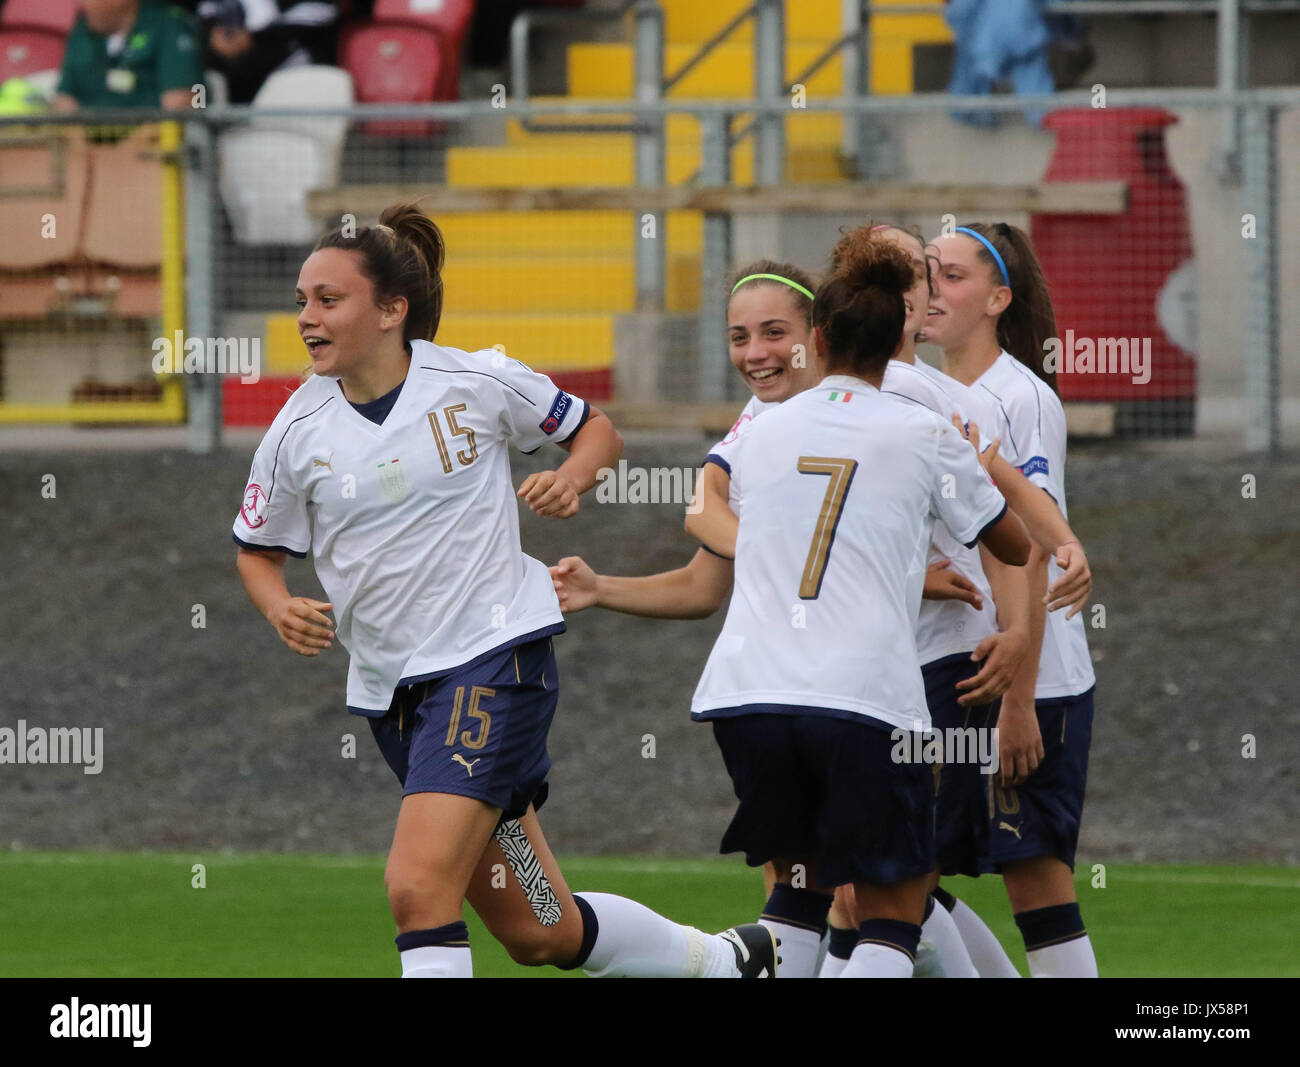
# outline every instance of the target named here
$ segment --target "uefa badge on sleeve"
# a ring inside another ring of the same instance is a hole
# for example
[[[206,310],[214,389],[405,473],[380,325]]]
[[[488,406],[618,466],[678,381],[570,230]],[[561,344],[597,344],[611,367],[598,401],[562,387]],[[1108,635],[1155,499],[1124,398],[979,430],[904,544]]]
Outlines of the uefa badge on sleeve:
[[[399,459],[394,459],[377,465],[381,494],[388,501],[394,503],[400,503],[410,494],[410,488],[399,465]]]
[[[249,529],[257,529],[266,523],[267,494],[259,484],[250,482],[246,489],[241,507],[241,514],[244,522]]]

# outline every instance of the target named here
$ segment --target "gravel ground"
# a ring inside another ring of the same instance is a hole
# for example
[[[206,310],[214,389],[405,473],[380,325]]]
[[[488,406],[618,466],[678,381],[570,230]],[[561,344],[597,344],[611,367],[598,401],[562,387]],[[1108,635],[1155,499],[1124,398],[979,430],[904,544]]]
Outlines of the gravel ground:
[[[237,578],[229,532],[252,452],[242,445],[206,458],[178,451],[0,452],[0,548],[10,564],[0,576],[1,725],[104,727],[103,772],[89,776],[76,766],[0,765],[0,848],[386,850],[398,801],[397,787],[362,723],[342,710],[347,657],[341,648],[310,662],[289,653],[248,603]],[[1081,860],[1256,861],[1300,863],[1300,711],[1287,695],[1296,664],[1300,593],[1300,454],[1269,462],[1222,457],[1203,447],[1126,443],[1072,449],[1068,476],[1074,524],[1089,548],[1106,627],[1089,630],[1100,682]],[[664,622],[591,611],[575,616],[557,646],[564,685],[552,738],[552,798],[542,818],[557,851],[685,854],[713,852],[732,809],[731,790],[709,730],[688,721],[689,698],[722,620]],[[648,573],[684,563],[694,550],[680,529],[680,505],[600,505],[588,496],[579,515],[565,523],[522,515],[524,550],[546,562],[577,553],[608,573]],[[641,437],[628,444],[628,464],[668,467],[698,463],[707,441]],[[301,594],[321,595],[309,562],[290,565],[290,587]],[[516,457],[516,481],[556,456]],[[342,757],[345,734],[356,734],[356,758]],[[1255,499],[1242,498],[1244,474],[1257,479]],[[644,734],[655,737],[655,759],[642,758]],[[56,475],[54,499],[41,495],[46,473]],[[1242,758],[1245,734],[1255,737],[1255,758]],[[194,628],[195,604],[204,606],[206,626]]]

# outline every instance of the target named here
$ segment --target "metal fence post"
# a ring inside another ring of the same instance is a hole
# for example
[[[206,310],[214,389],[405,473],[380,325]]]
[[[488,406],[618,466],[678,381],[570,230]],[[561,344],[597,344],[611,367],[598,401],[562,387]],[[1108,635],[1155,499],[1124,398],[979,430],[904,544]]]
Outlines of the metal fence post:
[[[1277,110],[1272,105],[1254,104],[1245,111],[1242,159],[1244,175],[1243,211],[1254,215],[1255,237],[1246,240],[1247,284],[1245,367],[1245,415],[1244,444],[1247,451],[1274,453],[1280,446],[1279,394],[1280,390],[1278,305],[1280,297],[1276,232],[1279,224],[1277,162]]]
[[[724,212],[707,212],[704,217],[698,352],[698,396],[703,401],[721,401],[725,399],[728,366],[722,355],[727,313],[727,296],[723,287],[730,267],[731,247],[731,215]],[[702,151],[701,180],[705,186],[725,186],[731,181],[728,137],[731,115],[723,113],[703,114],[700,119]]]
[[[785,33],[783,0],[756,0],[757,15],[754,42],[754,90],[756,100],[763,104],[779,105],[785,96]],[[758,115],[755,145],[755,178],[759,185],[777,185],[785,178],[785,131],[784,114],[778,111]]]
[[[666,216],[656,211],[648,221],[640,215],[633,220],[635,226],[637,310],[642,311],[662,311],[665,305],[666,281]],[[635,9],[635,78],[637,104],[655,104],[661,99],[664,68],[664,33],[662,12],[656,0],[639,0]],[[640,187],[659,187],[665,184],[664,120],[662,115],[643,112],[636,115],[639,130],[635,136],[636,182]],[[650,222],[652,237],[645,236],[646,222]]]
[[[1239,0],[1219,0],[1217,19],[1217,84],[1221,92],[1232,93],[1241,89],[1248,74],[1241,66],[1240,36],[1241,28]],[[1242,113],[1239,107],[1233,106],[1225,110],[1222,121],[1220,168],[1221,179],[1226,182],[1241,181],[1241,131]]]
[[[185,149],[186,285],[185,334],[205,339],[214,335],[214,215],[217,159],[215,130],[205,114],[199,120],[185,124]],[[211,453],[220,446],[222,430],[222,374],[186,375],[187,403],[187,449],[196,453]]]

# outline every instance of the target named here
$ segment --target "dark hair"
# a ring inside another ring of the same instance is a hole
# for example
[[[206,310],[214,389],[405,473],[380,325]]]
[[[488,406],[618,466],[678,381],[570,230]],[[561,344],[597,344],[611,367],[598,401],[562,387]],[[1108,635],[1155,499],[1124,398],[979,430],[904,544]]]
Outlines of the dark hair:
[[[887,229],[896,230],[906,234],[916,240],[922,251],[922,257],[925,263],[927,287],[933,296],[932,264],[932,257],[926,252],[927,242],[923,233],[918,227],[892,222],[880,222],[870,216],[862,228],[873,234]],[[842,238],[852,232],[846,227],[842,227],[840,231]],[[832,270],[835,265],[835,257],[840,245],[836,244],[836,250],[832,252]]]
[[[740,281],[752,275],[765,274],[773,274],[796,283],[811,292],[816,292],[816,282],[808,273],[793,264],[764,259],[751,263],[737,271],[733,276],[728,286],[728,300],[735,290]],[[796,302],[796,306],[807,322],[811,326],[813,301],[798,290],[769,279],[756,279],[746,282],[741,288],[748,288],[759,285],[767,285],[776,286],[787,292]]]
[[[408,310],[403,329],[403,340],[433,340],[440,322],[443,299],[442,271],[445,258],[445,241],[439,228],[425,212],[413,202],[390,205],[381,214],[378,225],[356,228],[354,236],[345,236],[343,229],[336,229],[320,238],[314,249],[336,248],[359,253],[361,273],[371,282],[376,303],[381,304],[400,296],[406,298]]]
[[[1056,322],[1046,279],[1027,235],[1017,227],[1003,223],[992,224],[972,223],[966,226],[989,240],[1002,257],[1009,275],[1012,300],[997,321],[997,339],[1002,348],[1031,370],[1059,395],[1055,372],[1045,369],[1045,342],[1056,335]],[[997,284],[1004,284],[1000,270],[987,248],[977,241],[977,256],[990,267]]]
[[[872,232],[870,226],[862,226],[844,235],[831,254],[831,274],[817,292],[812,319],[826,340],[827,373],[874,374],[882,372],[900,343],[906,318],[904,295],[915,282],[914,264],[909,256],[894,243]]]

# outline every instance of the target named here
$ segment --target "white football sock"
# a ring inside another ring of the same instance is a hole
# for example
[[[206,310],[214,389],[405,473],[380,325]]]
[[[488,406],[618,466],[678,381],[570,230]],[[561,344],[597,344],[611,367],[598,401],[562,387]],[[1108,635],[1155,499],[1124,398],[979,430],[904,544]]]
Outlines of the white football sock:
[[[1098,970],[1095,955],[1087,934],[1059,944],[1047,946],[1026,952],[1031,978],[1098,978]]]
[[[598,932],[589,957],[581,966],[591,977],[736,977],[735,954],[729,943],[716,936],[674,923],[637,902],[611,894],[583,892],[581,896],[591,907],[597,918]]]
[[[469,978],[473,977],[471,950],[467,945],[454,947],[439,945],[410,948],[399,953],[403,978]]]
[[[909,978],[913,976],[913,962],[904,952],[896,948],[876,943],[864,943],[857,946],[839,977],[844,978]]]
[[[820,978],[823,965],[829,954],[830,932],[829,925],[823,932],[819,940],[818,949],[813,975]],[[781,971],[784,967],[783,963],[778,971],[778,975],[781,976]]]
[[[781,961],[777,973],[779,978],[812,978],[818,976],[817,963],[823,939],[818,932],[763,917],[759,922],[772,930],[780,944],[778,952]]]
[[[978,915],[959,898],[955,898],[955,903],[950,915],[959,932],[966,949],[979,977],[986,978],[1020,978],[1020,974],[996,937]]]
[[[818,975],[819,978],[836,978],[841,977],[843,972],[849,961],[838,957],[833,956],[828,953],[822,965]]]
[[[972,961],[953,918],[943,906],[936,902],[929,917],[922,925],[921,941],[918,949],[915,971],[918,977],[976,978],[980,976]]]

